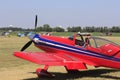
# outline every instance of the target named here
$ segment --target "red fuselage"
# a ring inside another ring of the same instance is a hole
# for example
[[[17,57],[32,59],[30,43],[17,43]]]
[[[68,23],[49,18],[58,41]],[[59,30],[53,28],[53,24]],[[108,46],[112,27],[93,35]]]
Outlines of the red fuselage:
[[[76,35],[73,36],[73,39],[61,37],[51,36],[40,35],[34,38],[38,38],[38,42],[35,42],[35,41],[33,38],[35,45],[35,46],[45,51],[46,52],[54,53],[59,54],[64,54],[68,55],[66,54],[73,56],[74,58],[72,59],[76,58],[82,62],[83,63],[90,65],[97,66],[101,66],[115,68],[120,69],[120,47],[109,43],[110,44],[106,44],[105,46],[98,47],[100,48],[95,48],[89,45],[89,44],[86,46],[85,47],[77,45],[77,47],[75,43],[76,39]]]

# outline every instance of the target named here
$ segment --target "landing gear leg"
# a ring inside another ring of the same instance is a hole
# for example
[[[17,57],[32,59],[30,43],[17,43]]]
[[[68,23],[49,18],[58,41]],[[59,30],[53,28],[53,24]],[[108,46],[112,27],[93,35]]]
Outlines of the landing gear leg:
[[[37,74],[39,78],[42,77],[47,77],[52,78],[54,76],[47,71],[49,66],[47,65],[45,65],[44,69],[38,68],[36,71]]]

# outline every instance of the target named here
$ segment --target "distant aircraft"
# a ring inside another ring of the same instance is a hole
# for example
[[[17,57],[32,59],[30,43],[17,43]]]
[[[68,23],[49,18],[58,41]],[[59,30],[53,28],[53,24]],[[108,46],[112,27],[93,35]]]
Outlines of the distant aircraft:
[[[6,36],[10,37],[10,35],[12,31],[13,30],[9,30],[7,31],[1,32],[0,36],[5,36],[6,38]]]
[[[10,33],[8,32],[3,32],[2,31],[1,36],[5,36],[6,38],[6,36],[10,37]]]
[[[19,37],[28,36],[34,34],[34,33],[30,31],[25,31],[27,32],[21,33],[20,32],[16,35]]]
[[[56,36],[52,36],[35,34],[29,35],[30,41],[26,44],[25,44],[21,50],[21,51],[14,52],[14,54],[15,56],[29,61],[38,64],[45,65],[44,69],[38,68],[36,71],[36,72],[39,78],[40,77],[45,76],[49,77],[53,77],[54,76],[47,71],[50,65],[51,66],[64,66],[68,72],[69,73],[79,71],[77,70],[87,69],[86,65],[89,65],[97,67],[102,67],[100,66],[106,67],[120,69],[120,46],[117,44],[113,42],[103,38],[90,36],[90,34],[84,34],[78,33],[80,34],[74,34],[74,35],[67,38],[60,37]],[[43,50],[46,52],[25,52],[24,50],[28,48],[32,43],[38,48]],[[37,25],[37,15],[36,17],[35,24],[35,29]]]

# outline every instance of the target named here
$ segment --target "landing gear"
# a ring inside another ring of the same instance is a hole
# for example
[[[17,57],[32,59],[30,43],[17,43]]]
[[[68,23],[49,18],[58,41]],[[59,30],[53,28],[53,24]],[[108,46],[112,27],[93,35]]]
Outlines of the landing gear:
[[[38,68],[36,71],[36,72],[39,78],[40,77],[48,77],[52,78],[54,76],[48,72],[47,71],[47,70],[42,69]]]
[[[50,78],[55,77],[47,71],[47,70],[49,66],[45,66],[44,69],[43,69],[38,68],[36,71],[37,75],[39,76],[37,77],[49,77]]]

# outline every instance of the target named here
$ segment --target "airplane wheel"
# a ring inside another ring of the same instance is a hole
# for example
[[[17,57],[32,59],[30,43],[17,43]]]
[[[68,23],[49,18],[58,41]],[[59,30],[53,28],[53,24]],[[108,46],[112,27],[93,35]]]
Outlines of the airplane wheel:
[[[43,69],[41,69],[40,68],[36,70],[36,72],[39,78],[40,77],[47,77],[52,78],[54,76],[45,70]]]

